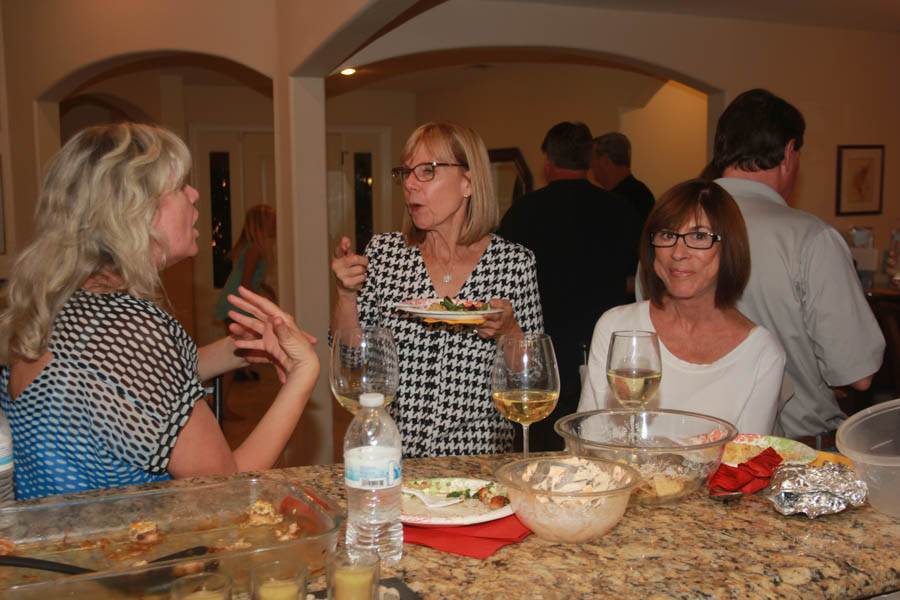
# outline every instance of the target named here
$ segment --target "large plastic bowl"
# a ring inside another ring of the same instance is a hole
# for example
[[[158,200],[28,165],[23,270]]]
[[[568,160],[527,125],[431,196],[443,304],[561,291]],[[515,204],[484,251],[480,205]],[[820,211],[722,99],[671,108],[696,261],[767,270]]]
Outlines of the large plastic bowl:
[[[583,457],[565,456],[521,459],[501,466],[496,473],[497,480],[506,486],[511,505],[517,517],[540,538],[554,542],[577,543],[589,542],[605,534],[617,524],[627,507],[631,493],[641,482],[640,475],[633,469],[620,463]]]
[[[644,483],[635,490],[631,500],[643,504],[661,504],[677,501],[699,489],[717,469],[721,461],[725,445],[737,436],[736,427],[724,420],[701,414],[675,410],[633,411],[622,409],[610,409],[571,414],[557,421],[554,428],[565,440],[567,450],[574,455],[602,458],[631,465],[641,473]]]
[[[837,446],[839,451],[851,460],[855,472],[868,485],[869,501],[872,506],[883,513],[900,518],[900,398],[876,405],[853,415],[840,426],[837,432]]]

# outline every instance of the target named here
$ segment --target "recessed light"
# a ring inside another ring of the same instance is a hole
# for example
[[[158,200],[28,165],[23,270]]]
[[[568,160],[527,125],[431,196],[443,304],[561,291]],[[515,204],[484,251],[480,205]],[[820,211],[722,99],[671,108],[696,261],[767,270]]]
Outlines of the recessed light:
[[[347,76],[348,76],[352,75],[356,73],[356,69],[351,67],[347,67],[349,68],[341,69],[340,74]]]

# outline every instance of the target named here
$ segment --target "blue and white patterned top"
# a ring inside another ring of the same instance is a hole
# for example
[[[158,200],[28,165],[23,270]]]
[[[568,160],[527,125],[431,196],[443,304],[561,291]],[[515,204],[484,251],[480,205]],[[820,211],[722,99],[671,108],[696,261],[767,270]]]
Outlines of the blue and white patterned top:
[[[170,479],[166,469],[178,434],[188,419],[195,402],[204,395],[198,373],[198,354],[196,345],[174,318],[150,302],[124,294],[94,294],[78,289],[64,305],[53,326],[48,347],[54,358],[15,400],[8,395],[9,368],[4,366],[0,375],[0,404],[8,417],[13,436],[16,498],[24,499],[91,489]]]
[[[400,232],[375,235],[365,250],[369,263],[366,282],[357,298],[360,326],[381,326],[391,329],[397,346],[399,362],[399,385],[395,400],[387,407],[401,432],[404,457],[418,457],[510,452],[513,444],[513,426],[494,406],[490,391],[490,377],[496,346],[495,339],[483,339],[473,332],[472,326],[428,322],[395,309],[397,304],[413,299],[435,297],[436,293],[418,247],[405,245]],[[481,258],[458,293],[458,298],[479,301],[501,298],[510,299],[516,320],[524,332],[544,332],[534,253],[524,247],[494,235]]]

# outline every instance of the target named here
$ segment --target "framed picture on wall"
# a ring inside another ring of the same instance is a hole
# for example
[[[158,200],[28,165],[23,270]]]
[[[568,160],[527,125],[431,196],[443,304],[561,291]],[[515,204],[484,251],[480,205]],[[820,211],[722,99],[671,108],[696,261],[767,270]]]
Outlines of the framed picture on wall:
[[[885,146],[881,145],[839,145],[837,157],[837,177],[836,212],[837,216],[846,215],[880,214],[882,210],[884,159]]]

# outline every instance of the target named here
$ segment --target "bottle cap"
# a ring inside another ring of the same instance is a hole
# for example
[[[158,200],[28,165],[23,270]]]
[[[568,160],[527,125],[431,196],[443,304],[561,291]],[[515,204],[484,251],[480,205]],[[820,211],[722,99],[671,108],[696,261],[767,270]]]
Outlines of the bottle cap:
[[[384,402],[384,395],[380,393],[364,393],[359,396],[360,405],[363,407],[376,407],[383,406]]]

